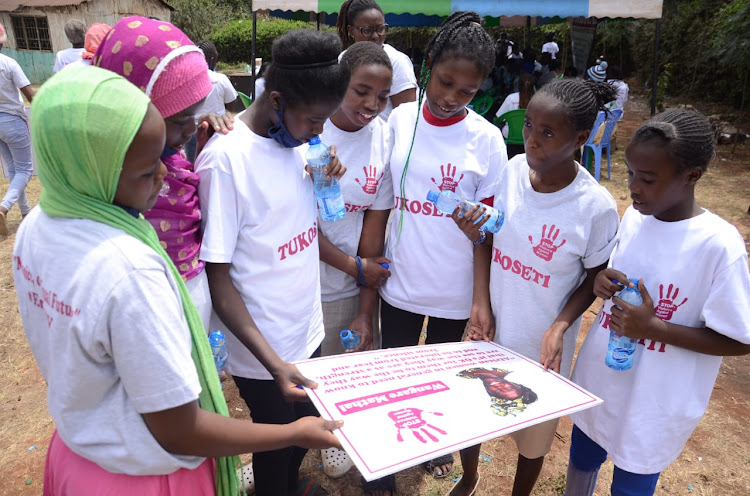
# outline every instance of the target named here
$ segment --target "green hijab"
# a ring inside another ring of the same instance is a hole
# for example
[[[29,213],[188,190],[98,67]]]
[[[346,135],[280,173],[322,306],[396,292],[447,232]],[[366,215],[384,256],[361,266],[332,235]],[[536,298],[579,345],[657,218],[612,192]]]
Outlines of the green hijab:
[[[113,72],[95,67],[70,67],[58,73],[45,83],[35,97],[31,111],[31,132],[39,178],[43,187],[39,204],[42,210],[51,217],[83,218],[103,223],[122,230],[141,241],[154,250],[166,261],[179,288],[179,293],[192,340],[192,355],[201,385],[200,406],[206,410],[228,416],[228,412],[205,331],[195,306],[178,271],[160,244],[155,231],[142,215],[137,219],[113,202],[125,155],[146,114],[150,99],[128,81]],[[238,457],[217,458],[217,495],[235,496],[239,493],[236,469],[239,464]]]

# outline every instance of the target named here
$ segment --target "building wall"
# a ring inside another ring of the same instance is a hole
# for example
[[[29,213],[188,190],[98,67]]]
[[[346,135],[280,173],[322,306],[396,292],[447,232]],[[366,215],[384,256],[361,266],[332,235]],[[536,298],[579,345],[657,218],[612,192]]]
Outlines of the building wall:
[[[50,33],[50,40],[53,52],[47,52],[28,50],[17,50],[9,12],[0,12],[0,21],[6,28],[8,39],[4,45],[2,52],[18,61],[32,84],[40,84],[53,74],[54,57],[56,52],[72,47],[64,32],[64,24],[71,19],[79,19],[87,25],[94,23],[105,23],[112,26],[121,18],[136,15],[147,17],[156,17],[166,21],[170,20],[171,12],[164,4],[155,0],[88,0],[76,6],[29,8],[23,8],[13,13],[28,16],[46,16]]]

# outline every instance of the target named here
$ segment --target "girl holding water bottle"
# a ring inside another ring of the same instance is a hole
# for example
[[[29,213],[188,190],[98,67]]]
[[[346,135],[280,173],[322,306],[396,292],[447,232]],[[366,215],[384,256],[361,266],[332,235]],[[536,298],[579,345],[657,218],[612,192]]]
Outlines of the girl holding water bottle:
[[[609,454],[615,466],[611,491],[612,495],[653,495],[660,473],[677,458],[706,410],[723,356],[750,354],[750,280],[748,258],[743,239],[734,226],[697,204],[694,189],[714,155],[714,135],[707,118],[694,111],[673,109],[653,117],[636,131],[625,153],[632,204],[624,214],[609,267],[598,274],[593,288],[596,295],[606,300],[579,353],[572,380],[605,400],[603,405],[571,415],[574,422],[566,486],[568,496],[592,496],[599,468]],[[627,371],[613,370],[604,363],[611,329],[638,342],[634,365]],[[634,306],[613,295],[625,285],[633,286],[628,277],[636,279],[644,304]]]
[[[478,340],[490,340],[540,362],[543,366],[568,377],[582,314],[595,299],[592,290],[596,274],[605,267],[615,243],[618,221],[615,199],[574,158],[574,154],[587,139],[598,113],[613,98],[614,92],[608,85],[575,79],[551,81],[535,94],[527,107],[523,133],[526,153],[513,157],[502,171],[495,197],[504,203],[506,214],[505,226],[477,257],[472,315],[469,337]],[[519,452],[513,490],[513,496],[530,495],[555,436],[557,419],[511,433]],[[464,475],[452,492],[452,496],[469,495],[479,482],[478,461],[480,446],[474,446],[461,452]],[[459,223],[471,239],[479,239],[479,233],[470,216]]]
[[[214,309],[210,328],[224,331],[229,354],[226,370],[232,376],[255,422],[288,424],[305,415],[318,414],[298,385],[314,388],[315,384],[301,375],[291,362],[316,356],[324,336],[319,277],[318,218],[312,182],[305,168],[303,143],[322,132],[324,123],[339,108],[349,83],[349,67],[339,64],[340,41],[333,34],[299,29],[276,39],[272,47],[273,61],[266,74],[266,88],[259,98],[235,120],[235,128],[226,135],[214,135],[198,158],[196,169],[200,179],[199,195],[204,212],[204,238],[200,256],[205,261]],[[310,483],[298,481],[299,468],[306,451],[301,447],[253,453],[256,494],[285,496]],[[341,164],[335,156],[328,166],[328,174],[335,175]]]

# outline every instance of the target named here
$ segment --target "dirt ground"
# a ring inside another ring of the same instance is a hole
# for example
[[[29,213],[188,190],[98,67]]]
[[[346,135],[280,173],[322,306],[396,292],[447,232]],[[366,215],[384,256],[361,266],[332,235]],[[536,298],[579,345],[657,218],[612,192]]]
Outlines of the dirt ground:
[[[18,312],[11,268],[12,248],[20,215],[14,208],[9,215],[10,238],[0,240],[0,325],[3,330],[0,339],[0,495],[38,495],[42,493],[43,470],[48,442],[55,427],[46,409],[46,386],[26,341]],[[692,494],[700,496],[750,495],[750,358],[724,358],[708,410],[678,460],[661,475],[656,495]],[[733,223],[740,231],[746,242],[750,239],[750,145],[743,144],[730,156],[730,146],[719,147],[717,157],[697,188],[699,203]],[[483,455],[480,467],[482,483],[476,494],[481,496],[510,494],[515,468],[516,453],[512,440],[499,438],[483,445]],[[612,158],[612,179],[608,180],[604,169],[601,181],[616,198],[621,215],[629,204],[623,149],[634,129],[649,116],[644,96],[634,94],[628,103],[624,120],[619,127],[619,148]],[[571,425],[569,418],[563,418],[558,429],[558,437],[545,464],[534,494],[539,496],[561,495],[564,489]],[[417,467],[397,475],[399,494],[403,496],[439,496],[448,492],[453,483],[451,479],[434,480]],[[326,488],[343,496],[356,496],[362,494],[356,469],[351,470],[344,478],[333,481],[323,474],[319,452],[309,452],[303,466],[303,475],[312,477]],[[225,386],[231,415],[249,418],[249,413],[230,381]],[[613,466],[608,462],[602,470],[596,492],[598,496],[608,495]],[[585,314],[581,340],[585,335],[601,305],[596,301]],[[35,204],[42,188],[35,177],[27,190]],[[727,110],[715,106],[695,106],[706,114],[715,114]],[[461,474],[458,461],[452,478]],[[0,191],[5,191],[8,183],[0,180]]]

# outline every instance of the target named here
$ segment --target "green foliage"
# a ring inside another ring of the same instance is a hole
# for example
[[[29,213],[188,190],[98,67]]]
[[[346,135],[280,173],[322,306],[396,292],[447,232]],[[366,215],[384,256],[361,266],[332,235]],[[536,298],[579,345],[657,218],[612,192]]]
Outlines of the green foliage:
[[[738,72],[738,76],[743,77],[745,72],[750,68],[750,0],[738,0],[727,5],[719,11],[716,21],[716,28],[712,43],[712,55],[715,56],[720,66],[728,68],[735,68]]]
[[[656,100],[657,110],[661,113],[664,109],[664,105],[672,75],[672,64],[668,63],[665,65],[660,73],[657,83]]]
[[[631,60],[632,54],[632,49],[631,44],[640,25],[641,21],[630,19],[608,19],[598,23],[596,31],[596,43],[593,51],[595,56],[604,55],[605,59],[611,64],[615,64],[619,65],[624,74],[628,74],[632,68]]]
[[[205,39],[220,25],[230,20],[251,15],[251,0],[169,0],[170,5],[175,8],[171,18],[172,23],[181,29],[195,42]]]
[[[252,19],[240,19],[225,23],[210,36],[211,41],[215,44],[219,53],[219,59],[228,63],[234,63],[241,62],[250,63],[252,57],[251,53],[252,41]],[[261,57],[266,61],[271,61],[271,48],[274,39],[293,29],[308,28],[313,29],[317,28],[314,23],[271,18],[264,18],[258,17],[257,22],[256,45],[256,57]],[[321,26],[321,29],[333,30],[332,28]]]

